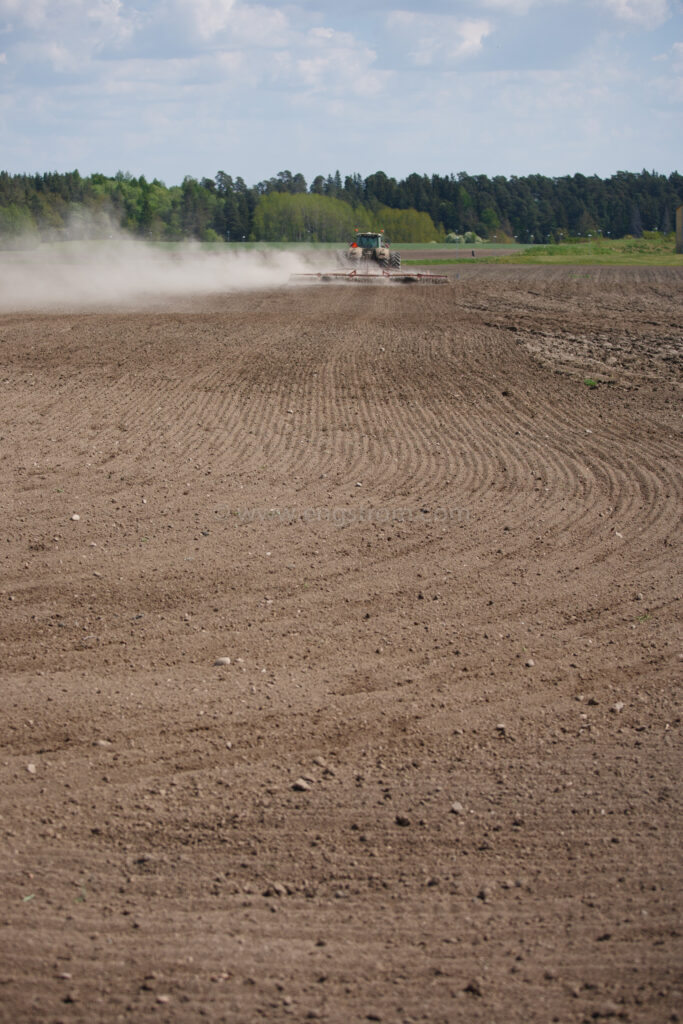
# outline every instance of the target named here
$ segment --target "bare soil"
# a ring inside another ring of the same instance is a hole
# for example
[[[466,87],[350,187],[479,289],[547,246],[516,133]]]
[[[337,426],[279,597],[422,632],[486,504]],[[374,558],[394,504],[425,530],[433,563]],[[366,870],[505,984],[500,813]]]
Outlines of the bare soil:
[[[676,269],[501,268],[474,264],[452,269],[450,287],[317,285],[158,304],[143,311],[0,315],[0,456],[2,460],[0,768],[0,1019],[7,1024],[137,1021],[511,1022],[678,1021],[682,1011],[680,655],[680,361],[683,337],[683,273]]]

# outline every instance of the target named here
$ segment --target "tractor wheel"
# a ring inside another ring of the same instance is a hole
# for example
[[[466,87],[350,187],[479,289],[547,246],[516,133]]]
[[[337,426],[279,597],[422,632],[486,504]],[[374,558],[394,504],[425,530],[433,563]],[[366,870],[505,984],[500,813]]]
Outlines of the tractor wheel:
[[[379,265],[384,269],[386,269],[389,265],[389,260],[384,256],[382,256],[378,258]]]
[[[390,258],[391,262],[391,266],[395,268],[400,268],[401,264],[401,257],[400,253],[396,252],[392,252]]]

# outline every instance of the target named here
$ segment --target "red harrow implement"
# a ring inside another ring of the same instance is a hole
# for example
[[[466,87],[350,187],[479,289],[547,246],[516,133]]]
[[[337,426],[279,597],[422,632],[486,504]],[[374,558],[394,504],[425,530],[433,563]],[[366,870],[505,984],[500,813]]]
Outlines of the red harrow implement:
[[[327,271],[291,274],[290,283],[312,283],[316,281],[326,283],[345,283],[377,284],[388,283],[411,284],[448,284],[448,276],[414,271],[398,271],[384,270],[369,272],[360,271],[355,269],[348,271]]]

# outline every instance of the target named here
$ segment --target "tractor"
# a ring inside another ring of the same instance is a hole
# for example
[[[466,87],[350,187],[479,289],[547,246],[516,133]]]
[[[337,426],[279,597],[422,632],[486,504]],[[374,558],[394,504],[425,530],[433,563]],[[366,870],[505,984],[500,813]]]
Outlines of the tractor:
[[[355,236],[344,254],[346,260],[355,262],[359,265],[366,260],[374,260],[384,269],[391,267],[397,269],[401,266],[401,253],[391,250],[389,240],[385,238],[383,232],[358,232],[357,228]]]

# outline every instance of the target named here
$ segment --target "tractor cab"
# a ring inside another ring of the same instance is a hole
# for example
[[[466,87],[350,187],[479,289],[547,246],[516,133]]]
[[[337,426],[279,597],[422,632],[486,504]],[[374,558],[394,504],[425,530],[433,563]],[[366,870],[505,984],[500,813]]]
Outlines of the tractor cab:
[[[361,233],[356,235],[355,241],[358,246],[363,249],[375,249],[380,248],[388,243],[383,238],[382,233]]]

